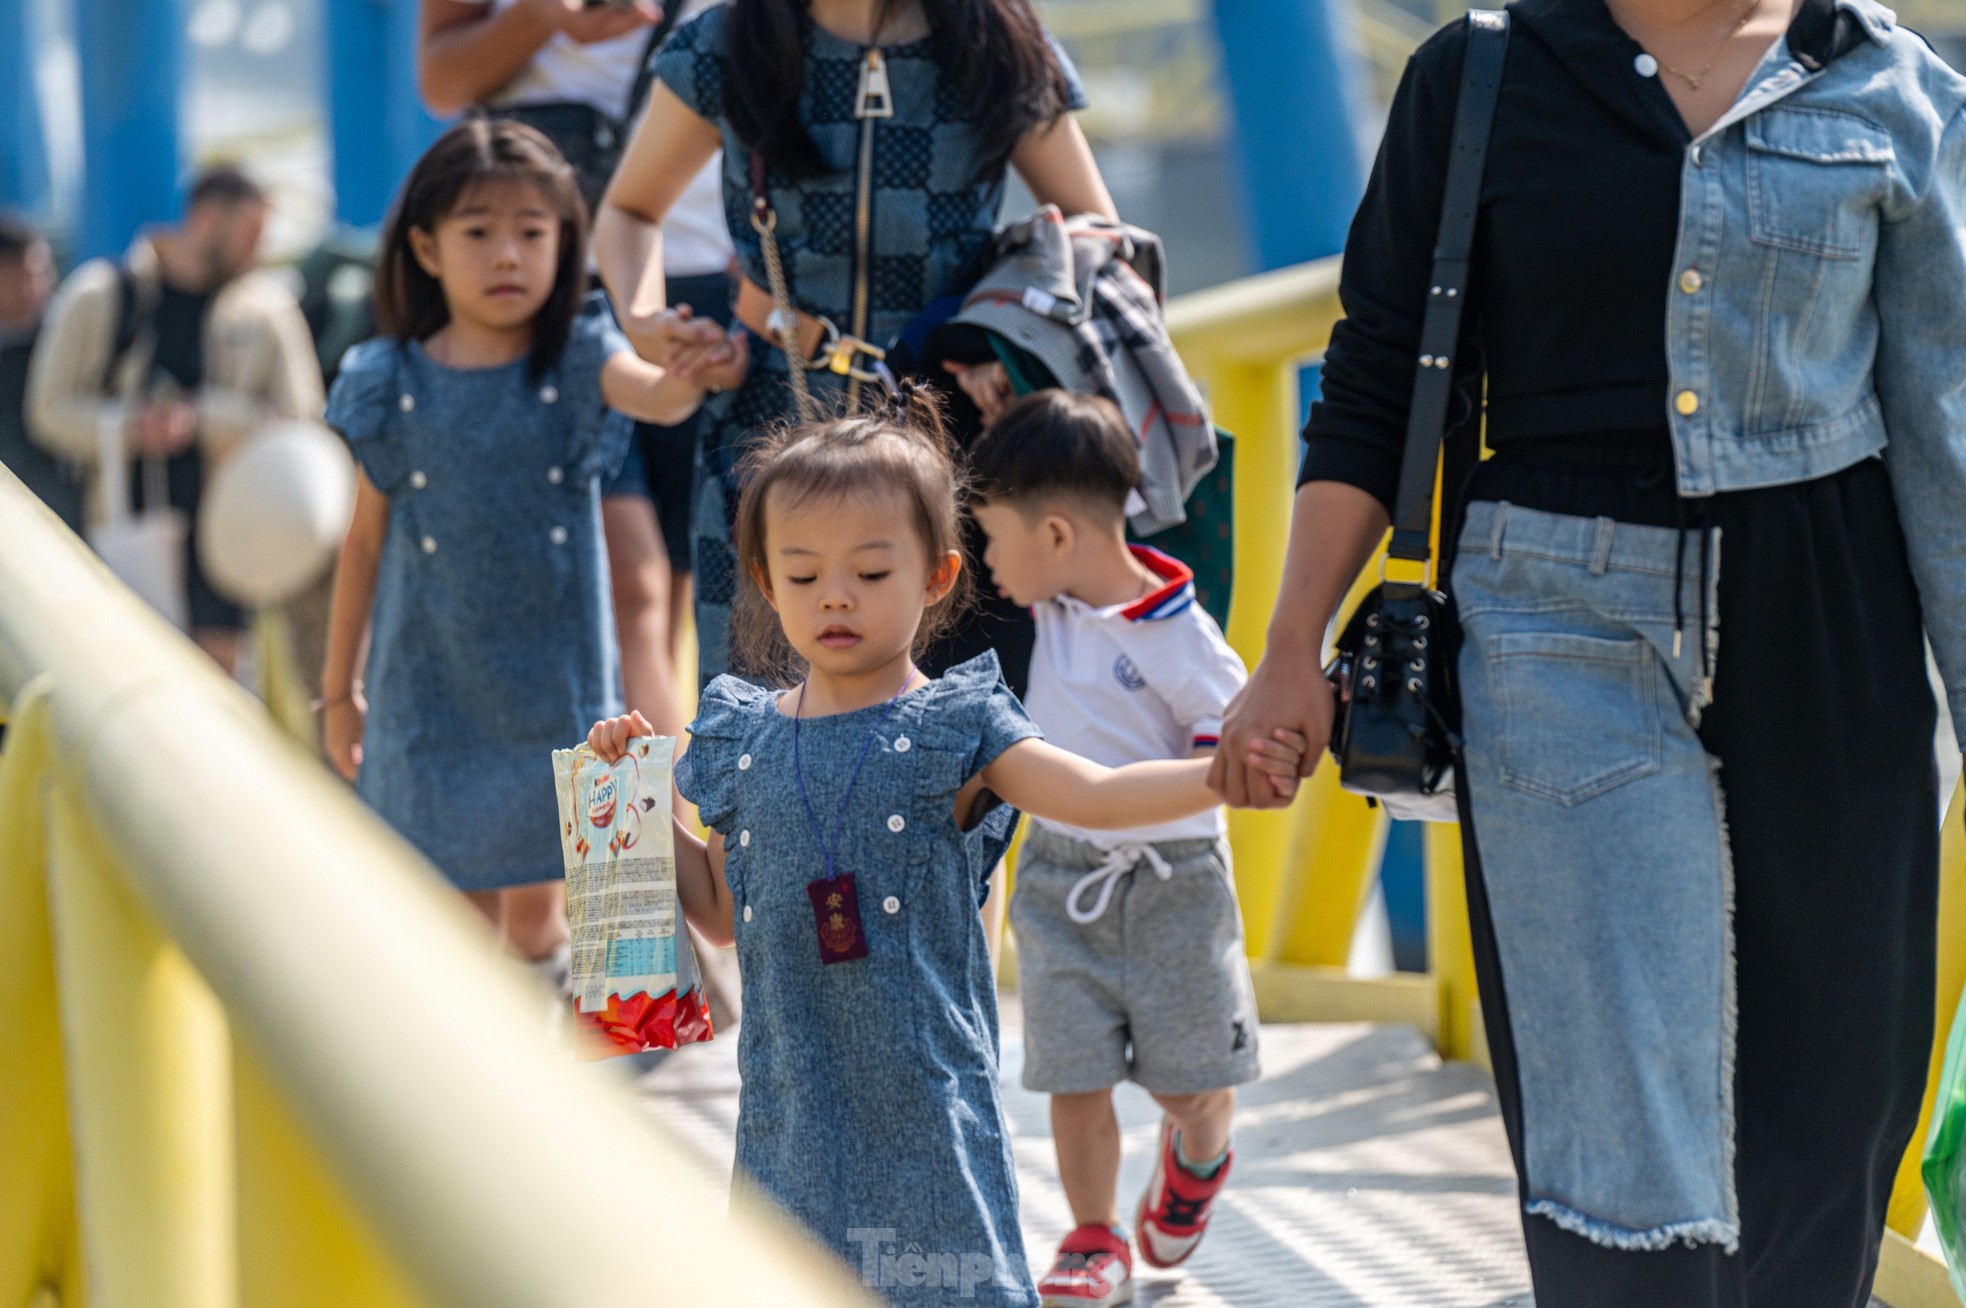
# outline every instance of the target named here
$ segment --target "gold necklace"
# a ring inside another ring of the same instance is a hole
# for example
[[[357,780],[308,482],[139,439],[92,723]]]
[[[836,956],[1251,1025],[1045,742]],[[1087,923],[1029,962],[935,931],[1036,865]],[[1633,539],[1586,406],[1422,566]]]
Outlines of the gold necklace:
[[[1738,32],[1744,28],[1760,7],[1760,0],[1748,0],[1747,4],[1723,37],[1713,59],[1697,70],[1689,73],[1665,61],[1646,48],[1646,53],[1651,56],[1661,69],[1685,81],[1693,92],[1697,93],[1704,78],[1712,72],[1726,53],[1727,47]]]

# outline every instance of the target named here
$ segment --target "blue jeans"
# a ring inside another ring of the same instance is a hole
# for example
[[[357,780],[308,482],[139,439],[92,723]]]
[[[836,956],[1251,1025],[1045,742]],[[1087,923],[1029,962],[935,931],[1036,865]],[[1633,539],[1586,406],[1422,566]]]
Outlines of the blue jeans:
[[[1697,606],[1682,594],[1688,632],[1679,661],[1651,634],[1671,609],[1674,522],[1700,513],[1673,500],[1669,481],[1611,468],[1553,470],[1507,450],[1479,474],[1453,577],[1467,632],[1461,661],[1469,758],[1463,787],[1471,917],[1489,1041],[1526,1207],[1525,1228],[1538,1305],[1859,1308],[1866,1302],[1895,1168],[1915,1126],[1931,1035],[1938,806],[1918,602],[1888,475],[1875,459],[1810,483],[1716,496],[1704,515],[1720,530],[1713,695],[1694,730],[1678,710]],[[1707,1179],[1732,1139],[1719,1179],[1739,1216],[1738,1253],[1719,1241],[1639,1252],[1611,1237],[1678,1216],[1636,1206]],[[1731,855],[1728,913],[1710,921],[1714,868],[1697,850],[1716,830]],[[1718,829],[1696,779],[1712,759],[1727,826]],[[1619,576],[1626,546],[1667,539],[1664,555]],[[1718,992],[1704,961],[1722,931],[1733,950]],[[1688,1086],[1725,1096],[1726,1118],[1703,1113]],[[1720,1058],[1725,1084],[1699,1079]],[[1623,1184],[1636,1158],[1654,1170]],[[1524,904],[1531,884],[1555,901]],[[1682,582],[1700,573],[1690,549]]]

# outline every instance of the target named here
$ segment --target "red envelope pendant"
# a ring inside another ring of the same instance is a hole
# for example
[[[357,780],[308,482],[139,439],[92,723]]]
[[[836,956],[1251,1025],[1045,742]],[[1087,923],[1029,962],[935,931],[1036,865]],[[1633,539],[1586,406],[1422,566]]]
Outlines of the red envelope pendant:
[[[853,874],[842,874],[809,882],[806,889],[813,907],[822,963],[830,965],[866,957],[869,951],[863,929]]]

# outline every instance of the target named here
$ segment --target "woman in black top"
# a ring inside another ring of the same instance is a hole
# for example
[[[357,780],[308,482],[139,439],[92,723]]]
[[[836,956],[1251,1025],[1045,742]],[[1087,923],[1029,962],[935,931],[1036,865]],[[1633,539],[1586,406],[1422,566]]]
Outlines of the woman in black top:
[[[1672,873],[1676,864],[1620,816],[1635,789],[1618,776],[1536,801],[1494,783],[1512,763],[1473,702],[1494,700],[1488,681],[1472,688],[1461,793],[1476,965],[1501,1104],[1525,1199],[1524,1229],[1539,1308],[1862,1307],[1867,1301],[1895,1172],[1916,1124],[1931,1038],[1938,809],[1920,608],[1890,480],[1876,457],[1808,481],[1680,499],[1669,415],[1692,401],[1670,390],[1669,297],[1701,288],[1675,264],[1690,146],[1723,117],[1780,40],[1801,69],[1822,70],[1870,40],[1851,0],[1558,0],[1518,3],[1483,187],[1458,374],[1464,439],[1484,391],[1490,459],[1446,496],[1471,525],[1448,576],[1480,564],[1487,597],[1509,586],[1503,522],[1573,523],[1600,556],[1577,560],[1581,596],[1632,526],[1683,546],[1662,556],[1668,608],[1715,607],[1673,622],[1692,638],[1685,656],[1640,654],[1641,684],[1681,679],[1683,720],[1665,725],[1714,761],[1725,806],[1718,871],[1726,926],[1720,1147],[1732,1176],[1723,1210],[1711,1224],[1635,1230],[1551,1187],[1550,1119],[1577,1115],[1575,1175],[1611,1174],[1657,1139],[1678,1142],[1680,1123],[1592,1120],[1589,1088],[1648,1078],[1647,1041],[1672,1049],[1669,1008],[1646,1005],[1647,963],[1715,923],[1589,921],[1559,913],[1532,930],[1506,906],[1514,877],[1556,871],[1617,896],[1622,871]],[[1424,45],[1409,66],[1344,257],[1343,306],[1310,420],[1284,583],[1265,658],[1226,723],[1216,776],[1230,803],[1274,804],[1263,783],[1231,765],[1248,738],[1285,724],[1325,741],[1334,706],[1316,664],[1332,613],[1386,528],[1397,479],[1466,34],[1458,24]],[[1621,1039],[1550,1071],[1550,1029],[1569,1019],[1557,1004],[1516,1011],[1540,960],[1623,956],[1607,968],[1637,998],[1607,1018]],[[1532,678],[1509,684],[1545,751],[1579,747],[1596,729],[1571,697]],[[1698,806],[1659,814],[1658,842],[1717,820]],[[1498,677],[1460,598],[1469,632],[1461,679]],[[1588,609],[1590,599],[1539,591],[1519,596],[1518,611]],[[1608,814],[1595,841],[1552,846],[1545,835]],[[1724,540],[1724,564],[1698,550]]]

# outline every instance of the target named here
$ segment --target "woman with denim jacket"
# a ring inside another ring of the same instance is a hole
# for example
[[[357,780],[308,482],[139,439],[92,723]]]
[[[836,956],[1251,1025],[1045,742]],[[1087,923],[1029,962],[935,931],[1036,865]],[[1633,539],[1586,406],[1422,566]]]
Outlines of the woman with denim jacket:
[[[1481,196],[1464,338],[1453,364],[1470,419],[1485,401],[1489,459],[1450,493],[1465,756],[1459,779],[1478,975],[1539,1308],[1860,1308],[1867,1303],[1895,1171],[1915,1129],[1932,1037],[1939,811],[1924,637],[1932,639],[1955,718],[1966,722],[1966,370],[1966,84],[1874,0],[1519,0]],[[1466,32],[1457,24],[1425,44],[1408,67],[1344,260],[1343,303],[1307,434],[1285,578],[1264,661],[1228,718],[1217,780],[1231,802],[1274,803],[1265,783],[1226,763],[1280,724],[1326,740],[1334,705],[1315,664],[1337,602],[1387,526],[1399,465]]]

